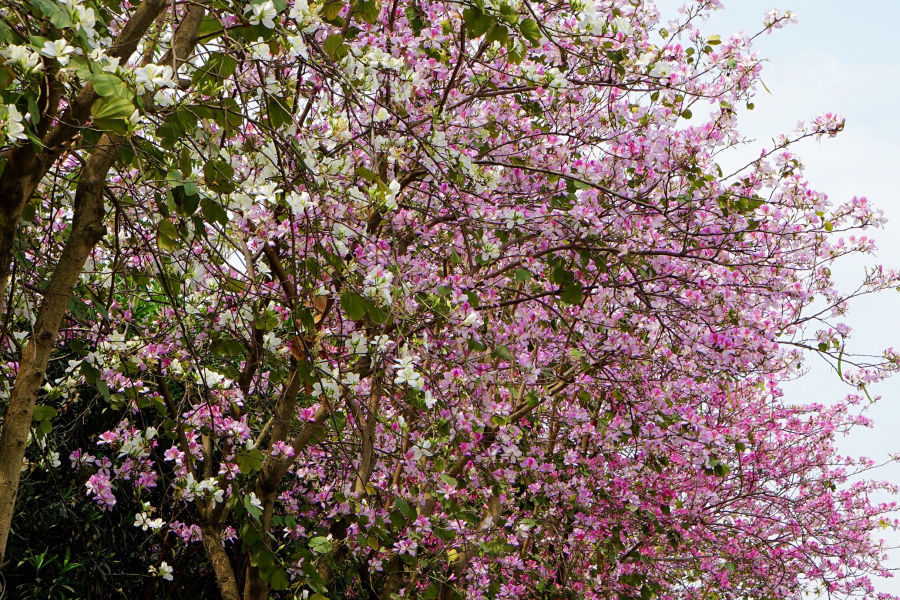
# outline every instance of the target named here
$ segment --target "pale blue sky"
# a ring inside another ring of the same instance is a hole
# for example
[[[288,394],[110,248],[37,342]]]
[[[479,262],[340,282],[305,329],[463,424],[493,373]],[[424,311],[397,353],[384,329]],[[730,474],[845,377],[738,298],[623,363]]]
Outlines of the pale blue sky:
[[[704,33],[726,36],[738,31],[754,34],[761,29],[764,12],[774,7],[800,12],[799,23],[758,38],[755,47],[768,61],[761,77],[772,94],[760,91],[754,111],[741,114],[741,131],[759,141],[753,148],[770,147],[773,135],[790,132],[798,122],[827,111],[843,113],[847,118],[846,130],[836,138],[805,142],[795,147],[806,167],[806,175],[815,189],[826,192],[834,203],[864,195],[884,210],[889,222],[884,229],[867,231],[879,246],[878,256],[852,261],[836,272],[843,289],[849,289],[859,280],[864,264],[883,264],[900,269],[900,192],[896,183],[900,170],[900,67],[897,57],[900,42],[896,27],[900,20],[900,0],[853,2],[830,0],[724,0],[725,7],[700,27]],[[874,429],[860,429],[840,441],[840,449],[847,454],[862,455],[881,461],[900,449],[900,375],[873,390],[884,398],[866,413],[875,421]],[[900,350],[900,292],[887,292],[854,303],[846,322],[855,330],[851,341],[859,351],[877,353],[890,345]],[[830,403],[851,392],[828,369],[813,367],[809,374],[785,387],[789,400]],[[684,0],[661,0],[656,3],[663,14],[663,23],[674,16]],[[900,595],[900,573],[894,579],[876,582],[877,590]],[[900,484],[900,465],[893,464],[877,473],[877,477]],[[900,552],[893,552],[892,566],[900,569]],[[900,534],[890,537],[900,543]]]

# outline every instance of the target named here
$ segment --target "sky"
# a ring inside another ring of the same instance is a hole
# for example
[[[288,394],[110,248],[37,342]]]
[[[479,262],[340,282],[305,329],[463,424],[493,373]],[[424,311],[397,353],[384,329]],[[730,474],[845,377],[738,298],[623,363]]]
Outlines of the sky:
[[[884,229],[869,229],[864,233],[877,240],[878,254],[847,262],[834,273],[843,290],[853,289],[862,277],[864,266],[878,264],[900,269],[900,191],[895,184],[900,166],[900,61],[896,60],[900,43],[895,30],[900,18],[900,3],[896,0],[872,0],[853,2],[830,0],[724,0],[725,7],[700,26],[703,34],[728,36],[741,30],[753,35],[762,29],[764,13],[774,7],[799,13],[799,23],[757,38],[754,47],[767,62],[761,77],[770,93],[760,89],[755,110],[740,113],[740,130],[758,141],[746,154],[751,157],[762,147],[771,148],[773,136],[793,130],[798,122],[825,112],[837,112],[846,116],[846,130],[833,139],[807,140],[794,147],[806,168],[805,173],[813,189],[827,193],[834,204],[863,195],[882,209],[889,221]],[[900,375],[870,390],[883,398],[867,408],[866,414],[875,422],[871,429],[858,429],[837,443],[844,454],[864,456],[883,462],[900,449]],[[855,301],[845,322],[853,328],[850,347],[859,352],[878,354],[887,347],[900,348],[900,293],[890,291]],[[784,386],[788,402],[835,402],[852,391],[827,368],[811,358],[809,374]],[[663,23],[675,17],[684,0],[657,0]],[[874,477],[900,484],[900,465],[894,463],[874,472]],[[900,570],[894,579],[876,581],[876,591],[900,595]],[[891,566],[900,569],[900,551],[891,552]],[[900,533],[884,537],[900,545]]]

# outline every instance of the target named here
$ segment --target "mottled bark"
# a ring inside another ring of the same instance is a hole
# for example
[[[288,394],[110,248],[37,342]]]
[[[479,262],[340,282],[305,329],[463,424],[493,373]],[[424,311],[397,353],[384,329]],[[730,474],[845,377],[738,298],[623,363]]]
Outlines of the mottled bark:
[[[74,199],[74,215],[70,234],[43,298],[33,330],[33,336],[25,348],[0,434],[0,564],[4,561],[9,533],[11,529],[21,469],[37,396],[70,298],[89,254],[106,232],[103,190],[108,173],[114,164],[121,138],[103,135],[81,174]],[[30,145],[15,147],[0,178],[0,286],[1,296],[8,280],[17,225],[25,205],[40,181],[60,155],[59,145],[72,137],[89,118],[91,106],[98,96],[89,83],[70,104],[56,125],[44,139],[45,150],[38,155]],[[166,0],[144,0],[113,42],[107,55],[126,60],[134,53],[141,39],[167,4]],[[193,51],[205,10],[201,5],[190,5],[177,31],[172,44],[177,57],[186,56]]]
[[[0,563],[5,556],[27,440],[31,430],[33,413],[38,391],[42,385],[50,356],[55,346],[59,329],[72,293],[87,259],[96,244],[106,233],[104,222],[106,213],[102,195],[107,173],[114,163],[116,156],[116,141],[104,135],[84,169],[77,187],[74,202],[74,215],[70,234],[43,297],[33,329],[33,335],[25,347],[7,409],[0,439]]]
[[[223,600],[241,600],[238,586],[230,560],[222,545],[221,532],[220,528],[209,524],[203,524],[201,528],[203,546],[212,565]]]

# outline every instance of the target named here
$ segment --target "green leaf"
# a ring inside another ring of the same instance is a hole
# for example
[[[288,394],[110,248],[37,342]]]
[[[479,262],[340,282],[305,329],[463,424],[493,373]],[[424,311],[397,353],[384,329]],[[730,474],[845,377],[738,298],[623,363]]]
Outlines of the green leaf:
[[[169,251],[170,252],[175,250],[178,246],[179,235],[174,225],[169,219],[160,221],[157,227],[157,242],[161,250]]]
[[[341,305],[346,315],[353,321],[360,321],[365,317],[369,304],[365,299],[358,295],[353,293],[348,290],[344,290],[341,295]]]
[[[15,79],[16,76],[13,70],[6,66],[0,66],[0,91],[6,90]]]
[[[456,487],[458,486],[458,481],[454,478],[446,474],[442,474],[440,477],[441,481],[451,486]]]
[[[229,194],[237,188],[233,182],[234,170],[229,163],[222,160],[211,160],[204,164],[203,171],[206,184],[208,188],[216,192]]]
[[[525,56],[525,47],[513,38],[509,38],[507,42],[507,57],[509,62],[513,64],[520,64],[523,60]]]
[[[224,33],[223,27],[215,15],[207,15],[202,21],[197,35],[206,42],[210,42],[220,36],[215,36],[209,35],[215,33]]]
[[[489,31],[494,27],[495,23],[491,16],[477,8],[468,8],[463,11],[463,18],[468,32],[472,38],[476,38],[480,37]]]
[[[356,175],[370,182],[374,183],[380,179],[378,175],[366,167],[360,166],[361,167],[356,167],[355,172]]]
[[[284,126],[293,123],[293,118],[290,111],[286,107],[287,103],[285,100],[275,97],[269,97],[268,102],[268,116],[271,126],[275,129],[279,129]]]
[[[310,549],[319,554],[326,554],[332,551],[333,544],[327,537],[317,536],[310,539],[309,543]]]
[[[344,43],[344,37],[340,34],[334,34],[327,37],[323,45],[323,50],[327,55],[333,59],[336,58],[337,49]]]
[[[272,570],[275,565],[275,556],[269,549],[261,548],[255,551],[251,559],[251,564],[259,568],[260,571],[265,574],[264,577],[268,581],[268,572]],[[260,510],[250,505],[255,519],[256,518],[255,513]],[[249,498],[245,498],[245,502],[249,504]]]
[[[127,99],[115,96],[109,97],[102,97],[94,102],[91,108],[91,114],[94,119],[102,119],[129,118],[135,109],[132,103]]]
[[[97,99],[93,104],[91,108],[91,114],[94,120],[93,123],[96,128],[102,130],[109,130],[119,134],[123,134],[127,133],[129,123],[128,119],[136,109],[129,100],[118,96],[105,96]]]
[[[515,277],[516,281],[521,282],[525,282],[529,281],[532,277],[531,272],[525,269],[519,268],[516,270]]]
[[[116,96],[130,101],[133,97],[133,92],[122,79],[110,73],[103,73],[93,77],[93,84],[94,90],[101,96]]]
[[[499,345],[495,350],[493,354],[502,358],[508,361],[512,361],[514,357],[508,347],[504,345]]]
[[[205,220],[210,224],[217,223],[224,227],[228,224],[228,218],[226,210],[221,205],[214,201],[204,197],[201,201],[201,211]]]
[[[404,12],[415,35],[419,36],[425,24],[422,18],[427,18],[427,17],[422,8],[417,4],[411,4],[406,7]]]
[[[245,475],[261,469],[263,456],[261,452],[258,448],[255,448],[248,452],[243,452],[237,455],[236,459],[240,470]],[[249,504],[249,497],[245,497],[246,504]]]
[[[271,576],[269,583],[273,590],[280,591],[288,589],[289,583],[285,570],[283,568],[279,567]]]
[[[509,37],[508,29],[502,25],[497,25],[491,29],[486,38],[486,42],[489,44],[495,42],[499,42],[501,46],[505,44]]]
[[[555,283],[561,285],[571,284],[576,280],[573,272],[561,266],[554,269],[551,275],[551,280]]]
[[[367,303],[367,311],[370,317],[375,323],[380,324],[384,323],[386,321],[388,314],[387,312],[379,308],[371,303]]]
[[[194,214],[199,206],[200,198],[198,194],[189,194],[185,185],[179,185],[172,188],[171,192],[173,199],[183,215],[188,217]]]
[[[213,354],[220,356],[228,356],[232,357],[241,355],[244,350],[244,345],[238,340],[230,340],[212,348]]]
[[[352,6],[354,14],[359,16],[364,22],[371,24],[375,24],[381,12],[381,7],[376,0],[354,0],[351,6]]]
[[[327,0],[322,7],[322,13],[324,16],[326,21],[332,21],[336,19],[341,11],[344,7],[344,4],[338,0]]]
[[[534,45],[537,46],[542,36],[539,25],[531,18],[522,20],[519,26],[522,35]]]
[[[43,405],[38,405],[34,407],[33,416],[33,421],[46,421],[50,419],[55,418],[58,414],[55,408],[49,406]]]
[[[410,512],[410,506],[406,502],[399,498],[395,499],[395,505],[399,511],[403,513],[405,516],[409,516]]]
[[[186,181],[183,185],[185,196],[194,196],[199,194],[199,188],[194,182]]]
[[[565,302],[572,305],[576,305],[581,303],[583,298],[583,288],[579,283],[564,285],[560,298]]]
[[[682,118],[687,119],[691,119],[693,115],[690,109],[684,109],[681,113]]]
[[[12,30],[6,22],[0,19],[0,44],[8,44],[13,41],[14,37]]]

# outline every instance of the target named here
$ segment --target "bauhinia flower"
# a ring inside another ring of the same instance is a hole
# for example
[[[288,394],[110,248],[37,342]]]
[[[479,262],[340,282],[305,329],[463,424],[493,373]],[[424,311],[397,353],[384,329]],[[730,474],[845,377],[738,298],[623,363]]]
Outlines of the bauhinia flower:
[[[40,53],[47,57],[56,59],[63,66],[68,65],[71,55],[75,53],[75,48],[67,43],[66,39],[59,39],[54,41],[46,41],[40,51]]]

